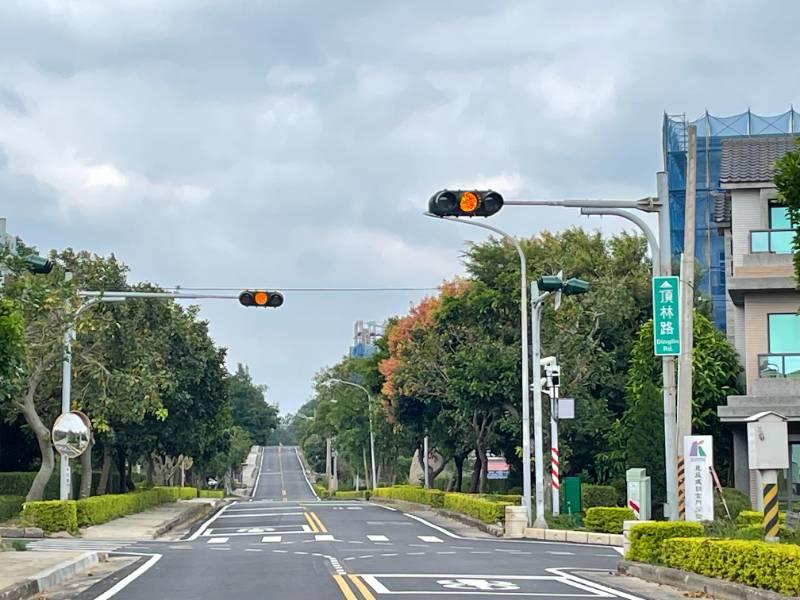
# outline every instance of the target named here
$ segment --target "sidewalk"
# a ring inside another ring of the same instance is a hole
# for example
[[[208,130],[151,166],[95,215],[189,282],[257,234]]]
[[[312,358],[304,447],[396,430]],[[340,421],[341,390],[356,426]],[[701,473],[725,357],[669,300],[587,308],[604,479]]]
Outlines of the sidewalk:
[[[10,551],[0,553],[0,600],[20,600],[42,592],[46,588],[54,586],[75,574],[85,571],[100,562],[106,560],[106,554],[97,552],[69,551],[53,552]]]
[[[88,540],[145,540],[154,539],[175,528],[190,521],[198,519],[212,512],[223,501],[216,499],[198,498],[196,499],[179,501],[174,503],[164,504],[152,509],[110,521],[100,525],[91,526],[81,530],[80,538]]]
[[[262,449],[258,446],[252,446],[248,455],[242,468],[242,479],[243,487],[238,487],[232,492],[239,496],[248,497],[252,495],[252,491],[257,479],[260,453]]]

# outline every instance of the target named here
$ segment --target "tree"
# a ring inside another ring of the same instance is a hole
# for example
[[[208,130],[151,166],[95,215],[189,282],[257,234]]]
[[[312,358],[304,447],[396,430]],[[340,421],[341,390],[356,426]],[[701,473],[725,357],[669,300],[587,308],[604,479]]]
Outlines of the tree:
[[[780,200],[786,205],[791,223],[795,230],[793,242],[795,277],[800,284],[800,146],[798,148],[785,154],[775,165],[775,184],[778,191]]]
[[[230,399],[233,419],[234,423],[247,431],[252,439],[259,445],[266,445],[272,434],[277,428],[279,424],[277,407],[268,403],[265,398],[267,387],[262,385],[257,385],[253,381],[248,368],[240,363],[235,373],[227,377],[226,382],[227,393]]]
[[[21,312],[13,302],[0,298],[0,398],[7,398],[13,394],[24,368],[25,350],[24,322]]]

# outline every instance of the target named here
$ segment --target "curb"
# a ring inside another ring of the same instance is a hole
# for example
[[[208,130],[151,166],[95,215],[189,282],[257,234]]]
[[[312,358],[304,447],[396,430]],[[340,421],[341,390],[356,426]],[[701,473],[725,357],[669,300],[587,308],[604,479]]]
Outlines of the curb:
[[[689,592],[700,592],[719,600],[785,600],[790,597],[771,591],[752,587],[728,581],[712,578],[689,572],[666,567],[622,560],[618,563],[618,572],[622,574],[663,585],[668,585]]]
[[[426,511],[433,512],[437,515],[452,519],[473,527],[497,537],[503,537],[504,529],[502,526],[484,523],[484,522],[466,515],[441,508],[433,507],[428,505],[382,497],[372,496],[369,501],[389,504],[394,505],[409,511]]]
[[[566,542],[578,544],[623,547],[623,535],[573,530],[525,528],[522,538],[527,539]]]
[[[185,512],[172,518],[157,528],[152,535],[152,539],[155,539],[178,527],[198,520],[217,510],[219,507],[228,503],[225,499],[217,502],[199,505],[191,508]]]
[[[103,552],[88,552],[74,559],[64,561],[36,574],[23,582],[9,586],[0,591],[0,600],[21,600],[42,592],[47,588],[58,584],[77,573],[85,570],[94,565],[107,560],[107,554]]]

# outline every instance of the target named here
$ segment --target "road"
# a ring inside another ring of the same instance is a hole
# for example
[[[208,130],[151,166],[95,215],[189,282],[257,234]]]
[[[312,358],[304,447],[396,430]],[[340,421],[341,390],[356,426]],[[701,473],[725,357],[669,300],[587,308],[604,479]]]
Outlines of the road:
[[[144,554],[136,569],[120,575],[114,588],[107,583],[97,585],[79,598],[127,600],[226,598],[282,598],[334,600],[377,600],[399,595],[412,600],[442,596],[452,600],[499,597],[582,598],[639,598],[599,586],[572,573],[576,571],[613,569],[620,555],[612,548],[541,542],[462,537],[417,517],[377,503],[318,501],[306,478],[295,447],[265,447],[253,498],[228,505],[211,517],[184,540],[177,542],[144,542],[119,550]]]

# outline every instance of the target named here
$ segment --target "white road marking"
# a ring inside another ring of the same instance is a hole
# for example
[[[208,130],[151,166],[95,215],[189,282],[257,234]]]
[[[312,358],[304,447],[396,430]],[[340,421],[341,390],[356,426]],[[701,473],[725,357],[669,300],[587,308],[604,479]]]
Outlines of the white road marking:
[[[230,505],[225,506],[219,511],[209,519],[202,524],[190,537],[186,538],[187,541],[192,541],[203,535],[206,530],[213,522],[221,516]]]
[[[388,540],[387,536],[381,535],[367,535],[367,537],[370,541],[377,542],[387,542]]]
[[[362,507],[358,507],[352,506],[354,507],[346,507],[347,510],[362,510]]]
[[[573,552],[559,551],[546,551],[546,553],[553,555],[558,555],[571,556],[576,554]]]
[[[303,475],[308,486],[315,499],[319,500],[319,498],[308,478],[308,476],[302,461],[299,456],[298,448],[295,448],[295,453],[299,464],[300,464]]]
[[[265,452],[265,447],[260,447],[258,470],[254,484],[253,488],[251,491],[251,498],[255,497],[256,491],[257,491],[262,469],[263,465],[263,460]]]
[[[151,556],[151,558],[141,566],[96,598],[93,600],[107,600],[111,598],[152,567],[157,562],[162,558],[162,554],[157,554],[149,555],[143,554],[140,556]],[[136,553],[127,553],[130,554],[138,554]]]
[[[280,537],[282,536],[264,536],[261,540],[262,543],[280,543],[282,538]]]
[[[619,554],[624,556],[624,548],[614,546],[616,547],[613,547]]]
[[[329,534],[319,534],[315,535],[315,540],[319,542],[326,541],[334,541],[334,536]]]
[[[611,588],[602,585],[576,576],[567,572],[562,568],[545,568],[546,572],[558,575],[563,578],[563,581],[569,582],[576,587],[601,594],[604,593],[613,597],[622,598],[628,600],[645,600],[644,598],[630,594]],[[596,570],[594,569],[582,569],[585,570]],[[598,570],[603,571],[607,572],[607,570]]]
[[[435,536],[417,536],[419,540],[420,540],[427,543],[441,543],[444,541],[443,540]]]
[[[394,557],[399,555],[396,553],[383,553],[379,555],[385,557]]]
[[[228,542],[229,541],[229,537],[212,537],[208,539],[207,543],[210,544],[223,544]]]
[[[241,511],[236,511],[236,514],[229,513],[219,518],[223,519],[238,518],[258,518],[269,517],[292,516],[296,516],[305,514],[301,511],[297,512],[269,513],[247,513],[241,514]]]
[[[264,551],[262,549],[246,548],[245,551],[254,552],[260,552]]]
[[[423,555],[426,553],[422,552],[410,552],[406,554],[409,556],[414,556]]]
[[[453,555],[457,553],[454,551],[437,551],[436,554],[445,555]]]

